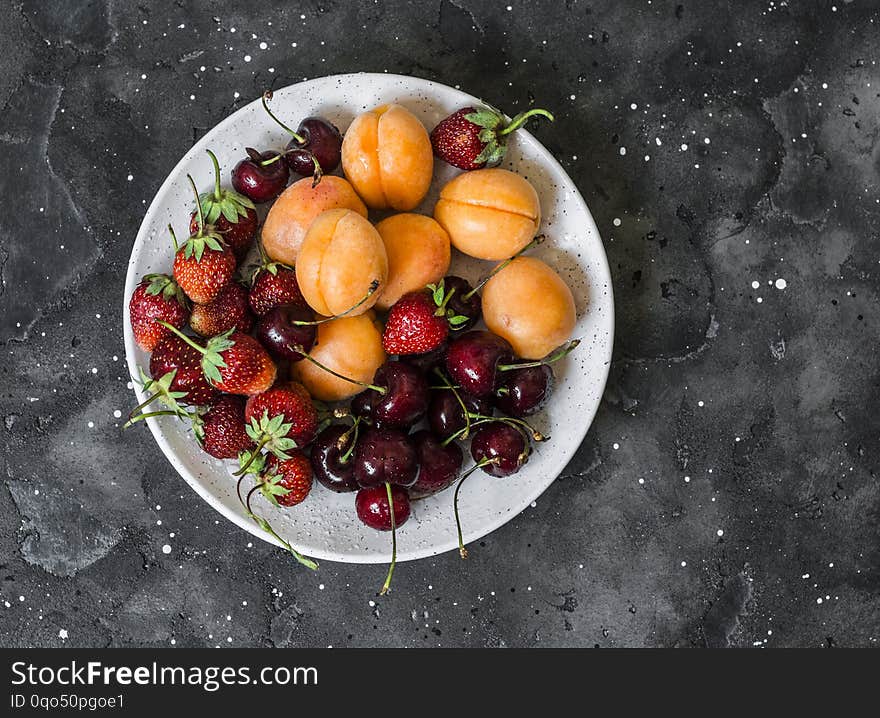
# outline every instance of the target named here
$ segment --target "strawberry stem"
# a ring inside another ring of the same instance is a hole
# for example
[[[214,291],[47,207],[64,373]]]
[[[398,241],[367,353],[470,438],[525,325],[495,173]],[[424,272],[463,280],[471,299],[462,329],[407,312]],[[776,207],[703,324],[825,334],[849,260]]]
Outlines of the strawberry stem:
[[[187,174],[187,178],[194,194],[197,208],[198,226],[198,231],[197,236],[201,236],[204,231],[204,215],[198,191],[191,175]]]
[[[215,184],[214,189],[214,199],[219,202],[222,198],[221,189],[221,179],[219,163],[215,154],[209,149],[205,150],[213,163]]]
[[[500,263],[493,268],[488,275],[483,278],[474,288],[462,296],[462,300],[466,301],[475,293],[480,289],[493,277],[506,267],[515,259],[520,256],[525,252],[539,245],[547,236],[541,234],[532,239],[531,241],[515,254]]]
[[[170,223],[166,226],[171,236],[173,244],[175,250],[175,254],[179,249],[179,245],[172,225]]]
[[[378,288],[380,284],[379,279],[373,279],[367,292],[358,302],[342,313],[318,320],[308,321],[302,320],[290,322],[297,326],[306,326],[319,325],[345,316],[355,310],[366,302]]]
[[[463,474],[460,479],[456,487],[454,494],[454,513],[456,524],[459,548],[459,552],[462,559],[468,558],[468,552],[464,545],[463,536],[458,505],[459,494],[461,487],[465,480],[477,470],[491,463],[497,463],[497,459],[492,459],[485,457]]]
[[[557,348],[546,357],[540,360],[514,364],[500,364],[496,367],[498,371],[508,371],[517,369],[537,367],[553,363],[565,357],[579,345],[581,340],[577,339],[569,342]]]
[[[299,143],[303,145],[306,143],[305,138],[291,129],[276,116],[268,107],[267,100],[272,99],[274,93],[270,90],[266,90],[263,94],[261,100],[264,109],[270,117]]]
[[[555,118],[552,113],[544,109],[538,108],[534,108],[517,115],[512,119],[511,123],[496,133],[500,136],[504,136],[518,129],[524,125],[527,120],[534,116],[541,116],[553,122]]]
[[[392,493],[390,483],[385,482],[386,492],[389,504],[392,532],[392,556],[387,575],[384,583],[378,595],[384,595],[388,593],[396,563],[397,553],[396,521]]]
[[[161,410],[159,411],[143,413],[133,417],[130,417],[127,422],[123,425],[122,429],[128,428],[138,421],[144,420],[150,417],[163,416],[180,416],[179,412],[171,410]]]
[[[189,337],[184,334],[177,328],[165,321],[156,319],[156,322],[173,332],[176,335],[183,340],[190,346],[204,355],[206,353],[206,349],[196,343]]]
[[[248,460],[232,475],[237,477],[244,476],[251,465],[271,438],[270,436],[264,435],[256,447],[250,454]]]
[[[317,570],[318,564],[313,560],[304,556],[294,549],[290,543],[278,535],[266,519],[253,513],[250,504],[252,495],[261,488],[259,484],[250,490],[246,498],[245,505],[249,516],[265,531],[279,541],[288,552],[301,564],[312,570]]]
[[[386,388],[352,379],[341,374],[323,364],[307,353],[302,345],[288,345],[288,349],[301,355],[306,360],[310,362],[319,368],[336,377],[343,380],[375,391],[383,395],[387,392]]]

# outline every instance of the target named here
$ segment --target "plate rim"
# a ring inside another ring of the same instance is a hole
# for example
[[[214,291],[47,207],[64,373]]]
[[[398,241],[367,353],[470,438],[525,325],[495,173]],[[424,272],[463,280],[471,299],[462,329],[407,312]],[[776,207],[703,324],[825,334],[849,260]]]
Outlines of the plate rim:
[[[578,440],[556,454],[558,467],[552,470],[553,477],[524,496],[519,507],[497,515],[478,528],[465,533],[465,544],[482,539],[514,519],[533,503],[556,481],[583,443],[600,407],[609,376],[615,336],[615,307],[612,280],[605,246],[591,211],[575,182],[549,150],[527,130],[522,129],[518,132],[526,135],[536,149],[542,164],[567,178],[573,190],[571,200],[581,204],[589,221],[588,228],[598,237],[601,255],[596,257],[597,271],[608,290],[608,312],[605,318],[608,335],[607,349],[602,362],[601,393],[583,424],[583,430]],[[183,154],[156,191],[143,217],[129,256],[123,298],[123,330],[127,366],[138,403],[147,398],[136,380],[138,367],[135,343],[130,323],[129,300],[139,279],[135,267],[149,237],[149,229],[160,202],[185,166],[209,146],[211,138],[241,113],[260,104],[260,97],[240,107],[213,126]],[[174,449],[165,438],[156,418],[150,417],[145,421],[161,451],[178,474],[205,502],[229,521],[257,538],[282,548],[283,544],[243,516],[231,510],[200,482],[177,457]],[[480,98],[464,91],[429,79],[392,73],[356,72],[319,76],[274,89],[276,93],[310,84],[332,81],[340,82],[365,77],[419,84],[427,90],[437,87],[460,95],[463,103],[483,102]],[[304,546],[291,539],[290,544],[297,550],[319,560],[365,565],[388,563],[388,557],[322,550]],[[399,547],[397,559],[398,563],[433,557],[458,548],[457,541],[409,550]]]

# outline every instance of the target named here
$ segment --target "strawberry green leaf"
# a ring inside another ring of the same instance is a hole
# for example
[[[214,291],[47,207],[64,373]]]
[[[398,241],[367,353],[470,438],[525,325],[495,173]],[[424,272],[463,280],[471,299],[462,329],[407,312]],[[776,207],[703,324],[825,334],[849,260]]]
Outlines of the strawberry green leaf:
[[[447,316],[447,320],[449,324],[453,327],[460,326],[468,321],[468,317],[460,315],[453,315],[451,316]]]
[[[503,118],[500,114],[490,110],[482,110],[465,115],[464,119],[480,127],[487,128],[496,128],[502,123]]]

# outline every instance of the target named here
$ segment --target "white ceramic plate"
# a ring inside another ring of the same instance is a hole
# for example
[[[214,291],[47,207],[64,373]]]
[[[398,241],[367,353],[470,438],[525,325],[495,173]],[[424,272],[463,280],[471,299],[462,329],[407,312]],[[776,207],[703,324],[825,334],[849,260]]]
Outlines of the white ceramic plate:
[[[613,298],[606,256],[594,220],[573,182],[546,149],[526,131],[516,132],[503,165],[523,175],[534,185],[540,198],[547,241],[531,253],[554,266],[573,290],[579,318],[574,335],[584,340],[578,349],[555,367],[558,382],[550,406],[533,421],[551,440],[539,445],[522,471],[508,478],[494,478],[479,472],[462,487],[460,501],[465,539],[469,544],[504,524],[532,503],[562,471],[582,442],[598,407],[607,378],[613,343]],[[193,202],[186,175],[191,173],[202,191],[212,184],[212,168],[205,150],[210,147],[219,158],[225,184],[247,145],[261,149],[282,148],[289,138],[267,115],[257,100],[235,112],[206,134],[178,163],[154,197],[136,238],[129,263],[124,300],[124,329],[128,370],[136,377],[138,366],[148,367],[148,356],[136,346],[130,327],[127,301],[143,274],[171,271],[172,253],[166,227],[169,222],[184,236]],[[430,130],[448,113],[480,101],[465,93],[434,82],[399,75],[359,73],[318,78],[276,91],[271,105],[276,114],[294,127],[303,116],[324,115],[344,131],[356,114],[377,105],[394,102],[409,108]],[[354,494],[335,494],[316,484],[305,503],[290,509],[278,509],[257,498],[258,509],[284,538],[304,554],[320,559],[359,563],[381,563],[389,561],[390,536],[362,526],[354,512]],[[235,524],[264,540],[273,541],[242,512],[229,466],[204,454],[184,426],[172,416],[146,420],[159,446],[177,471],[204,500]],[[457,547],[451,489],[415,503],[410,520],[399,530],[399,561],[433,556]],[[430,215],[441,186],[459,171],[437,160],[432,191],[417,211]],[[493,265],[454,253],[452,272],[474,281]],[[136,384],[138,403],[146,397]]]

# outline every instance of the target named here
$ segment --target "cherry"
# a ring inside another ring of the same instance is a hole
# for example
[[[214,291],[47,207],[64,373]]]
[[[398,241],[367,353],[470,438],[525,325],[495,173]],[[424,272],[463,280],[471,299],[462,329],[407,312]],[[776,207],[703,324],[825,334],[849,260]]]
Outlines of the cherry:
[[[358,517],[365,525],[379,531],[392,531],[390,504],[388,500],[385,484],[378,486],[360,489],[357,494],[355,504]],[[408,492],[399,486],[392,486],[391,491],[394,509],[395,522],[398,527],[405,523],[410,514],[410,502]]]
[[[277,118],[268,108],[267,101],[272,98],[272,91],[266,91],[262,99],[264,109],[292,138],[286,147],[284,157],[290,171],[303,177],[312,176],[316,185],[319,181],[322,175],[334,171],[339,165],[341,158],[342,135],[332,123],[321,117],[308,117],[301,121],[295,132]]]
[[[287,359],[294,362],[303,359],[302,351],[309,351],[315,343],[317,329],[313,322],[313,315],[310,309],[296,304],[287,304],[274,308],[259,318],[256,330],[256,337],[272,356],[278,359]]]
[[[375,386],[385,390],[383,394],[373,389],[368,389],[366,393],[373,393],[369,399],[370,417],[376,425],[402,429],[409,428],[423,417],[428,407],[428,384],[423,374],[413,366],[399,361],[386,361],[376,372],[372,381]]]
[[[416,499],[423,498],[439,492],[449,487],[455,480],[461,468],[463,460],[463,453],[460,447],[456,443],[442,444],[429,430],[420,430],[412,435],[411,439],[415,446],[419,464],[418,478],[409,491],[411,498]]]
[[[450,377],[465,392],[477,397],[488,397],[496,387],[498,363],[507,363],[515,360],[511,346],[507,341],[488,331],[473,330],[465,333],[451,342],[447,351],[446,367]]]
[[[200,195],[204,222],[213,226],[214,230],[219,233],[240,262],[250,249],[259,224],[258,216],[251,200],[234,191],[221,187],[219,162],[211,150],[207,150],[214,168],[214,191]],[[191,212],[189,229],[192,236],[200,230],[198,210]]]
[[[506,414],[517,417],[525,417],[536,413],[544,406],[552,391],[554,380],[553,370],[547,364],[515,369],[501,375],[493,400],[496,407]]]
[[[370,420],[372,419],[372,408],[374,399],[380,395],[372,389],[367,389],[353,397],[350,406],[350,412],[352,416]]]
[[[416,482],[418,470],[416,450],[412,443],[404,432],[397,429],[369,427],[362,433],[355,450],[355,468],[354,475],[357,482],[361,487],[376,486],[385,483],[406,487]]]
[[[261,153],[252,148],[246,148],[248,157],[239,161],[232,171],[232,184],[237,191],[256,203],[264,203],[274,199],[283,191],[287,184],[289,177],[289,170],[281,155],[273,151],[269,151]]]
[[[331,425],[318,434],[312,445],[310,460],[314,476],[323,486],[337,493],[350,492],[359,489],[354,477],[354,447],[356,446],[359,421],[352,426]]]
[[[491,416],[493,407],[487,398],[480,398],[461,392],[456,397],[456,392],[451,389],[437,389],[432,392],[427,416],[430,427],[434,434],[442,440],[459,433],[464,429],[467,423],[466,410],[472,415]]]
[[[467,321],[451,327],[453,331],[460,333],[472,328],[479,320],[482,314],[482,305],[480,296],[467,280],[459,276],[452,275],[444,277],[443,281],[448,295],[451,294],[446,307],[456,315],[467,317]]]
[[[474,434],[471,446],[471,455],[483,471],[493,476],[502,477],[516,473],[528,460],[531,448],[528,438],[522,430],[510,424],[497,421],[481,426]]]

